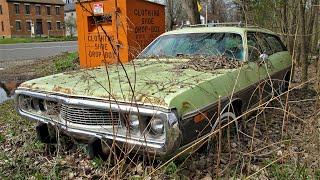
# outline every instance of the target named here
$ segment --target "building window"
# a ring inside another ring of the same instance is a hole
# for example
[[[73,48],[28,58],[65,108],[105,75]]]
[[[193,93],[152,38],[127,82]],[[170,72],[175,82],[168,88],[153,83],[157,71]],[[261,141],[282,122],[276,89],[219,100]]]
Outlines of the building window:
[[[31,21],[27,21],[26,24],[27,31],[31,31]]]
[[[21,21],[16,21],[16,31],[21,31],[22,30],[21,25]]]
[[[15,12],[15,14],[20,14],[20,5],[18,4],[14,4]]]
[[[0,15],[2,15],[3,14],[2,9],[2,5],[0,5]]]
[[[47,11],[47,15],[50,16],[51,14],[51,6],[46,6]]]
[[[1,28],[4,33],[4,22],[2,20],[1,24]]]
[[[30,6],[31,5],[27,4],[25,6],[25,11],[28,16],[30,13]]]
[[[53,30],[52,29],[52,23],[51,22],[47,22],[48,30],[49,31]]]
[[[41,7],[42,6],[38,5],[36,7],[36,15],[41,15]]]
[[[58,6],[55,7],[56,13],[56,15],[60,15],[60,7]]]
[[[57,24],[56,28],[58,32],[59,31],[61,30],[61,22],[57,21],[56,26]]]

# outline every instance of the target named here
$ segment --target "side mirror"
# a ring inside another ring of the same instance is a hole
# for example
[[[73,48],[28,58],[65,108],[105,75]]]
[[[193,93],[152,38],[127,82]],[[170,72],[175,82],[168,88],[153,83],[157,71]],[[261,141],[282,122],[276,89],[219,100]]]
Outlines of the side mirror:
[[[261,54],[260,56],[260,60],[263,61],[269,60],[269,55],[265,54]]]
[[[268,61],[269,60],[269,56],[266,54],[261,54],[259,57],[259,64],[261,65]]]

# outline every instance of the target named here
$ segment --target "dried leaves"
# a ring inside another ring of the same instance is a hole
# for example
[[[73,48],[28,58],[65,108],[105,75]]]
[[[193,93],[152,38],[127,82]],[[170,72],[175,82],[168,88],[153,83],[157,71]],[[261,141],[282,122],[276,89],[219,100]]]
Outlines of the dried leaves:
[[[191,59],[185,63],[177,65],[174,68],[174,70],[188,69],[192,69],[198,71],[211,71],[219,69],[231,69],[236,68],[241,66],[242,62],[240,61],[234,60],[234,59],[222,56],[188,56],[188,59]],[[180,58],[185,58],[185,56],[184,56]]]

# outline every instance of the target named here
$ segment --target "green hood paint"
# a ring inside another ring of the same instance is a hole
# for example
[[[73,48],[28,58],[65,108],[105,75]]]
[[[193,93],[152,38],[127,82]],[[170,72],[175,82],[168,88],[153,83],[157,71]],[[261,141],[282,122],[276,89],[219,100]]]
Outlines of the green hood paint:
[[[82,96],[98,98],[110,99],[118,101],[133,102],[138,102],[144,104],[160,105],[167,107],[175,107],[181,115],[192,111],[218,100],[219,95],[223,97],[231,92],[234,87],[234,81],[238,73],[240,68],[234,69],[225,69],[215,70],[214,72],[198,71],[191,69],[180,69],[178,70],[174,67],[190,60],[184,59],[150,59],[146,60],[138,59],[133,62],[128,63],[124,65],[124,70],[121,65],[109,65],[108,69],[111,87],[109,88],[108,74],[105,67],[101,67],[93,69],[82,70],[49,76],[33,80],[23,83],[20,87],[35,91],[39,91],[58,92],[81,97]],[[127,73],[135,93],[135,100],[132,98],[133,94],[130,87],[128,79],[124,73]],[[241,86],[250,83],[245,79]],[[239,84],[235,89],[241,89]]]

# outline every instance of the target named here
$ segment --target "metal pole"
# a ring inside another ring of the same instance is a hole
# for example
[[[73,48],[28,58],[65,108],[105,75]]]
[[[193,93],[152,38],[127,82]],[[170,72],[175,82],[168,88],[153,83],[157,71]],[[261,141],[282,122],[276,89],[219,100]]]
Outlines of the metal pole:
[[[206,1],[206,19],[205,17],[206,23],[205,23],[208,27],[208,1]]]

